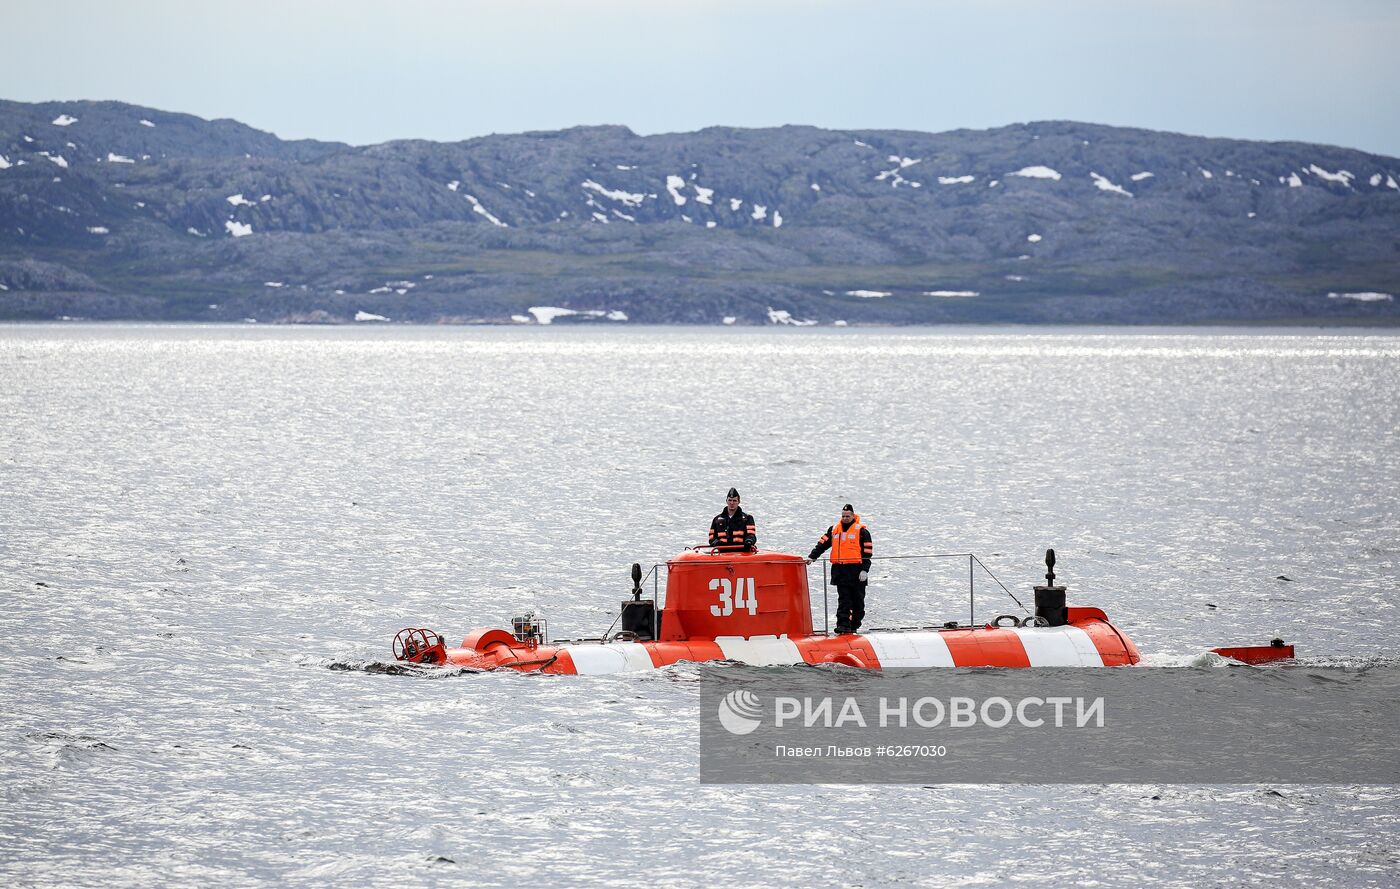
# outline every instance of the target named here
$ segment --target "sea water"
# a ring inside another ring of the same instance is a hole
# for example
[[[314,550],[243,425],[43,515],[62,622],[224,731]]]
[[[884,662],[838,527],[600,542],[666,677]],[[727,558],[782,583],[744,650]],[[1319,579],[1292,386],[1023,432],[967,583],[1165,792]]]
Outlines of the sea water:
[[[598,636],[610,626],[635,561],[647,570],[704,537],[731,484],[739,488],[764,548],[804,554],[847,501],[864,517],[879,555],[937,556],[876,561],[866,627],[1019,614],[1052,546],[1072,603],[1101,606],[1157,667],[1220,670],[1206,648],[1286,638],[1311,665],[1397,664],[1400,533],[1400,336],[1354,331],[1017,329],[823,330],[632,328],[600,325],[509,328],[18,325],[0,327],[0,792],[0,880],[9,885],[310,885],[844,885],[1326,883],[1391,886],[1400,876],[1400,792],[1381,786],[706,786],[699,784],[696,680],[706,670],[810,669],[682,665],[647,675],[585,678],[390,670],[389,640],[401,626],[433,627],[451,639],[538,607],[555,637]],[[812,567],[817,624],[822,624],[820,566]]]

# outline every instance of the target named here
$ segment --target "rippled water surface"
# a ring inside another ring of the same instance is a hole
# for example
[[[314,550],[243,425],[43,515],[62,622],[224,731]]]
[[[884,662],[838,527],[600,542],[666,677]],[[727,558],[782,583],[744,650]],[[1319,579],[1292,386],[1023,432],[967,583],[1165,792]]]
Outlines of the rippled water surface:
[[[1395,663],[1400,546],[1400,336],[1245,331],[857,331],[0,326],[0,740],[0,879],[11,885],[292,884],[945,885],[1010,883],[1393,885],[1400,876],[1400,792],[1384,787],[921,786],[709,787],[698,784],[695,678],[716,665],[613,678],[383,673],[389,641],[400,626],[432,626],[453,639],[535,604],[559,635],[598,635],[611,621],[633,560],[648,566],[701,539],[729,484],[739,486],[765,548],[804,552],[847,499],[868,519],[881,555],[974,552],[1023,600],[1053,545],[1073,602],[1102,606],[1156,665],[1200,664],[1206,647],[1285,637],[1316,663]],[[868,626],[966,618],[966,561],[881,561],[871,584]],[[979,618],[1015,607],[988,579],[977,582]]]

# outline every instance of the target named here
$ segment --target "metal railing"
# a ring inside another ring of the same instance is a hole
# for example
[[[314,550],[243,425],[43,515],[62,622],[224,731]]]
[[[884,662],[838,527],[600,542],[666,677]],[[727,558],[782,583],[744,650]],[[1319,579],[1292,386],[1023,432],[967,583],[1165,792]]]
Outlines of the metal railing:
[[[968,559],[968,582],[969,626],[976,626],[975,608],[976,604],[976,577],[978,568],[1023,610],[1029,615],[1031,610],[1004,584],[995,575],[976,554],[969,552],[964,553],[942,553],[872,556],[871,561],[885,561],[923,559],[931,560]],[[824,586],[826,580],[824,568]]]
[[[968,626],[976,626],[976,577],[979,569],[1023,611],[1030,615],[1031,611],[985,564],[976,554],[969,552],[957,553],[938,553],[873,556],[871,561],[937,560],[964,559],[968,561],[967,589],[969,612]],[[829,596],[830,582],[827,567],[829,560],[825,558],[818,558],[822,565],[823,593],[823,633],[829,635],[829,621],[830,617]],[[654,563],[640,582],[643,586],[649,578],[653,586],[653,599],[658,610],[664,610],[664,602],[659,590],[660,569],[666,562]],[[788,559],[776,560],[752,560],[749,564],[790,564]],[[705,546],[693,549],[718,549]]]

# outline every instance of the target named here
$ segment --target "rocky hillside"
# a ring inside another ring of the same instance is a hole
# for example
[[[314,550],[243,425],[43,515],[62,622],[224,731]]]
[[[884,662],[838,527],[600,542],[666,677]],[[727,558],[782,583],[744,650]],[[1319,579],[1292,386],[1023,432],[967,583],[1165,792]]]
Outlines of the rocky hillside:
[[[644,138],[617,126],[493,136],[451,144],[404,140],[363,147],[312,141],[288,142],[232,121],[212,121],[118,103],[0,103],[0,319],[71,317],[211,320],[497,322],[812,323],[1031,322],[1128,323],[1275,322],[1394,323],[1400,310],[1400,160],[1336,147],[1234,141],[1062,121],[943,133],[722,128]]]

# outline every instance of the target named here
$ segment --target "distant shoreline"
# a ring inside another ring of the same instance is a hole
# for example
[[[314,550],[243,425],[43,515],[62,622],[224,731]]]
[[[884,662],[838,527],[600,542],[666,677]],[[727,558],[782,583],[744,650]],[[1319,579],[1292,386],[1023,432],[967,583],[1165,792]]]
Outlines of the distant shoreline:
[[[860,324],[796,327],[776,324],[760,325],[605,323],[514,324],[491,322],[455,324],[415,322],[359,322],[335,323],[120,320],[0,319],[0,329],[15,328],[187,329],[308,331],[387,330],[403,331],[444,330],[527,330],[606,331],[618,333],[652,331],[709,331],[749,335],[772,331],[787,335],[811,334],[837,336],[852,332],[867,333],[1010,333],[1151,335],[1193,333],[1288,335],[1315,332],[1364,335],[1393,332],[1400,337],[1400,319],[1376,319],[1374,323],[1360,324],[1351,319],[1268,322],[1150,324],[1060,324],[963,322],[959,323],[894,325]]]
[[[699,132],[645,136],[610,126],[499,135],[449,144],[415,140],[363,147],[279,138],[243,125],[115,102],[28,104],[0,100],[0,317],[28,320],[63,318],[323,324],[649,323],[666,325],[833,326],[902,329],[918,325],[1215,325],[1390,328],[1400,324],[1400,283],[1393,232],[1400,230],[1400,159],[1330,145],[1219,139],[1066,120],[944,132],[712,127]]]

